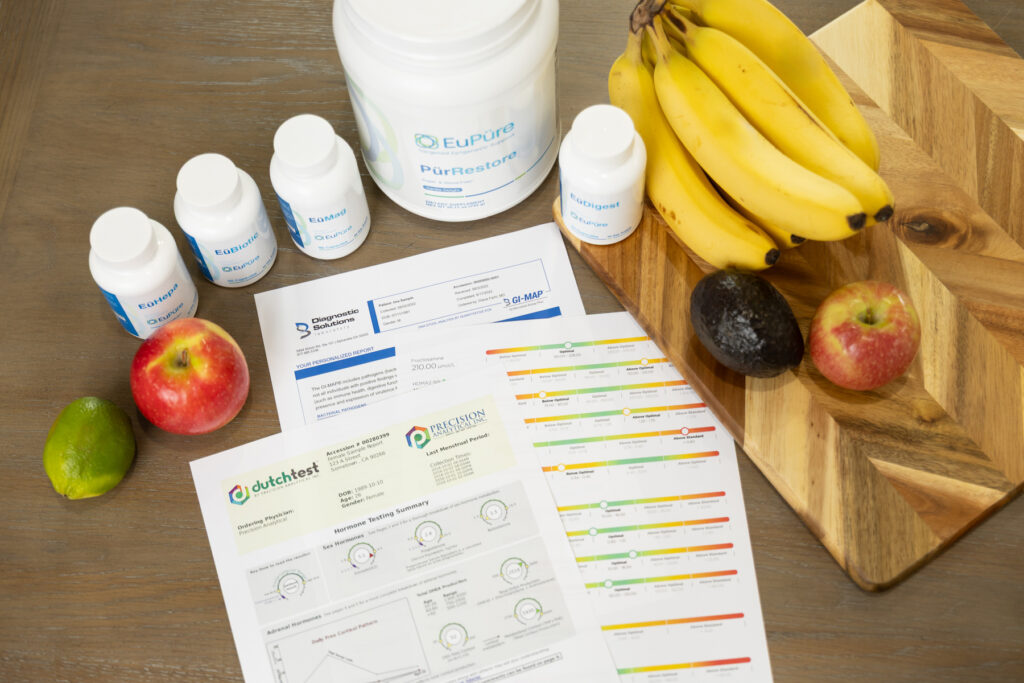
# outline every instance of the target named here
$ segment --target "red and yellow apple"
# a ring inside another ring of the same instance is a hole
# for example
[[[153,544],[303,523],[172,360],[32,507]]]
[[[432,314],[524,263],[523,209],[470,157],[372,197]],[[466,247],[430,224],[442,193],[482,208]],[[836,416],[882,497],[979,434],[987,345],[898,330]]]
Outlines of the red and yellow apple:
[[[187,318],[173,321],[161,327],[143,342],[134,356],[130,374],[131,390],[136,404],[145,418],[160,429],[181,434],[200,434],[214,431],[231,421],[240,411],[246,400],[249,388],[249,373],[244,355],[235,340],[220,326],[200,318]]]
[[[915,309],[907,296],[891,284],[879,281],[861,281],[846,285],[833,292],[821,303],[810,324],[809,348],[812,361],[825,377],[838,386],[856,390],[870,390],[881,386],[901,375],[908,369],[918,350],[920,339],[920,323]]]

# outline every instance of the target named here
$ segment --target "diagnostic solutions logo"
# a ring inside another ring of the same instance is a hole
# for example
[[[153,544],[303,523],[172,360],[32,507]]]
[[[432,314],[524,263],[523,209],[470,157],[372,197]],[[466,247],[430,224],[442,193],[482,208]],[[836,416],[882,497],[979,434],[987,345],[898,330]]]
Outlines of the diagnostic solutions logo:
[[[429,430],[424,427],[414,426],[406,433],[407,445],[410,447],[414,447],[418,449],[423,449],[429,443],[431,439]]]

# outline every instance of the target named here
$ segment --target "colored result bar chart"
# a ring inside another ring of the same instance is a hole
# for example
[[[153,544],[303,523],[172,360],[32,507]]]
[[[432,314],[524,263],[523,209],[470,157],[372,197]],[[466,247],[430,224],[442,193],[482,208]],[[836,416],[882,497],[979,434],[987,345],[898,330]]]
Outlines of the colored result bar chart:
[[[691,494],[606,501],[602,501],[595,503],[587,503],[558,506],[558,512],[565,512],[594,509],[606,510],[610,508],[617,508],[634,505],[647,505],[713,498],[718,498],[726,495],[724,491],[716,491]],[[686,522],[686,524],[693,523],[705,523],[706,521]],[[727,517],[718,519],[727,521]]]
[[[688,553],[692,553],[731,549],[734,547],[733,542],[707,545],[672,548],[662,548],[650,550],[634,550],[622,552],[588,556],[577,556],[576,563],[587,563],[629,559],[637,559],[647,557],[656,557],[668,555],[680,555]]]
[[[560,463],[556,465],[542,466],[544,472],[561,472],[609,467],[623,466],[682,460],[702,459],[715,457],[719,455],[719,451],[708,451],[696,453],[675,454],[660,456],[644,456],[632,458],[623,458],[572,464]],[[535,448],[553,445],[567,445],[559,442],[539,442],[543,445],[534,444]],[[572,440],[572,443],[592,443],[595,441]]]
[[[693,662],[652,665],[616,669],[619,675],[637,674],[672,671],[687,669],[694,669],[708,667],[722,667],[741,664],[748,664],[752,661],[750,657],[741,657],[737,658]]]
[[[682,379],[673,380],[592,387],[576,388],[560,390],[540,391],[532,393],[517,394],[515,399],[520,400],[544,399],[583,395],[637,391],[648,389],[668,388],[689,386],[688,382]]]
[[[642,358],[629,360],[548,367],[544,368],[513,370],[507,371],[507,375],[511,378],[524,376],[576,372],[604,369],[618,368],[635,366],[639,368],[651,367],[669,362],[667,358]]]
[[[612,580],[612,579],[596,582],[589,582],[584,585],[588,589],[610,589],[622,586],[630,586],[668,583],[704,579],[710,579],[737,575],[738,571],[733,569],[694,573],[687,573],[654,577],[630,578]]]
[[[486,355],[502,355],[526,353],[530,352],[582,348],[649,342],[651,338],[644,336],[615,339],[555,343],[515,347],[486,350]]]
[[[570,420],[587,419],[592,419],[604,417],[629,417],[633,415],[642,416],[670,412],[706,408],[706,403],[699,403],[681,404],[665,406],[655,406],[643,408],[626,408],[614,410],[597,411],[572,414],[527,418],[523,421],[527,424],[538,424]],[[714,427],[706,427],[704,431],[712,431]]]

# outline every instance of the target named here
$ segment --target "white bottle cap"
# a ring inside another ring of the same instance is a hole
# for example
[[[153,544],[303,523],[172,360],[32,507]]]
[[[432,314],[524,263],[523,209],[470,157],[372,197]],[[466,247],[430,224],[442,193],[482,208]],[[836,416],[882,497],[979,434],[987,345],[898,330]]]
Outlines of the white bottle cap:
[[[98,259],[112,267],[120,269],[131,269],[141,266],[154,257],[157,249],[156,240],[150,219],[140,210],[129,207],[119,207],[107,211],[94,222],[90,232],[90,245],[93,252]]]
[[[634,125],[629,115],[620,108],[610,105],[594,105],[585,109],[575,117],[571,130],[572,145],[575,152],[583,158],[602,168],[609,168],[623,164],[630,158],[635,136]]]
[[[316,176],[326,172],[336,163],[338,154],[335,131],[329,122],[321,117],[311,114],[302,114],[290,118],[280,125],[274,136],[274,153],[286,172],[296,177],[306,178]]]
[[[185,203],[197,209],[216,212],[228,210],[242,200],[242,190],[238,170],[233,162],[225,156],[214,153],[206,153],[194,157],[185,163],[178,172],[176,183],[179,195]]]

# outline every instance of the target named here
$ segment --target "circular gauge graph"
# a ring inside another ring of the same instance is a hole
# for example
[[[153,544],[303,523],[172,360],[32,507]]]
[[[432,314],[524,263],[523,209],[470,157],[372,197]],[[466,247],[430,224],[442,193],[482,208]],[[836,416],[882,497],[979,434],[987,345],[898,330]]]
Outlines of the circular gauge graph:
[[[368,567],[374,564],[376,555],[376,550],[372,545],[366,542],[361,542],[354,545],[349,549],[348,558],[349,563],[356,569],[360,569]]]
[[[514,617],[521,623],[525,625],[531,625],[539,621],[544,612],[541,605],[535,598],[525,598],[516,603],[514,610]]]
[[[500,500],[496,499],[490,499],[481,506],[480,513],[480,517],[489,524],[499,523],[505,520],[508,515],[508,506]]]
[[[420,545],[430,545],[438,543],[441,539],[443,535],[442,529],[438,523],[431,521],[426,521],[419,524],[416,528],[414,534],[417,541]]]
[[[276,590],[282,599],[293,599],[301,596],[304,592],[306,584],[305,578],[300,572],[291,571],[283,574],[278,578],[276,585]]]
[[[507,582],[511,584],[515,584],[523,582],[527,578],[528,570],[528,564],[520,558],[516,557],[512,557],[505,560],[502,564],[500,570],[501,577]]]
[[[445,648],[450,650],[464,646],[468,640],[468,632],[461,624],[455,623],[449,623],[440,630],[439,637],[439,641]]]

